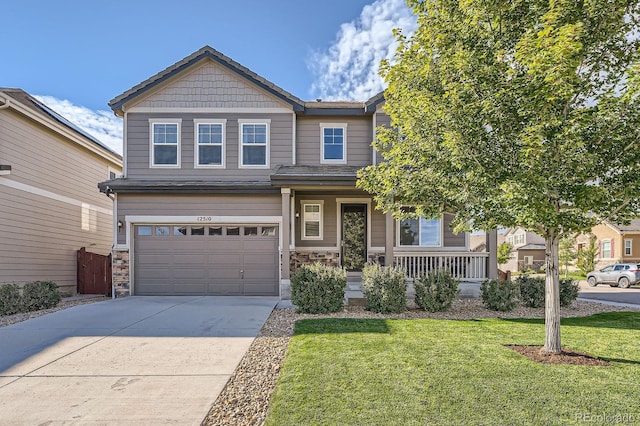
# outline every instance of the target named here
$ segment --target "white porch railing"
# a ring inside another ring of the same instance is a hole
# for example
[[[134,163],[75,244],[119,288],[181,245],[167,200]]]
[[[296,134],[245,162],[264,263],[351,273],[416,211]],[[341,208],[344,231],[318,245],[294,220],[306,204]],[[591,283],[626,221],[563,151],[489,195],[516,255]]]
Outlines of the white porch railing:
[[[432,270],[444,270],[449,272],[454,278],[464,281],[481,281],[487,279],[487,265],[488,253],[476,252],[396,252],[394,255],[394,264],[406,270],[408,278],[412,279],[426,274]]]

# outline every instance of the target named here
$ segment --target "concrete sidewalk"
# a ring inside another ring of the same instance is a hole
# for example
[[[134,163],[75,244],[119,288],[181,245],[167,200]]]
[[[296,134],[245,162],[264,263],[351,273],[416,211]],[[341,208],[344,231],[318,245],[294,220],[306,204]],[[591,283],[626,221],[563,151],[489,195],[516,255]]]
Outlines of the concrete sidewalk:
[[[200,424],[278,301],[276,297],[130,297],[74,307],[0,329],[0,423],[12,425],[54,424]]]

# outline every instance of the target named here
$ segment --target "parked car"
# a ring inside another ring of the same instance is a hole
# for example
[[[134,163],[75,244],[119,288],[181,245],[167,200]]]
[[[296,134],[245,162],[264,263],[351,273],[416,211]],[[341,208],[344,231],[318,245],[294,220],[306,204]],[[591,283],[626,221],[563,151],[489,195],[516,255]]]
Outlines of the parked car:
[[[601,283],[607,283],[613,287],[627,288],[631,285],[640,282],[640,264],[632,263],[625,263],[623,264],[617,264],[609,265],[597,271],[592,271],[587,274],[587,282],[589,286],[593,287]]]

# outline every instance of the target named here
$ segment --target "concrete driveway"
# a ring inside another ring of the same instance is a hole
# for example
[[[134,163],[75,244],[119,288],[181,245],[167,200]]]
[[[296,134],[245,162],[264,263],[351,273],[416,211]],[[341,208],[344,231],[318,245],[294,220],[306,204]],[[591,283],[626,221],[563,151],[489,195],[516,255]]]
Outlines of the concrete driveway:
[[[77,306],[0,329],[0,423],[9,425],[106,424],[130,425],[153,424],[200,424],[278,301],[276,297],[129,297],[121,299]]]

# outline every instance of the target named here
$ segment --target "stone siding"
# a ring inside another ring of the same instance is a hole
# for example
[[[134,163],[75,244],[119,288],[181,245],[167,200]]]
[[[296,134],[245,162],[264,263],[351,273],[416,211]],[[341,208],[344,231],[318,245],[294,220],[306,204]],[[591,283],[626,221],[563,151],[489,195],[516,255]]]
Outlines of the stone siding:
[[[323,251],[291,251],[290,256],[290,271],[292,275],[301,266],[305,264],[311,264],[318,262],[329,266],[340,267],[339,252]]]
[[[129,250],[114,250],[112,253],[112,280],[115,291],[115,297],[124,297],[130,295],[129,282],[130,273]]]

